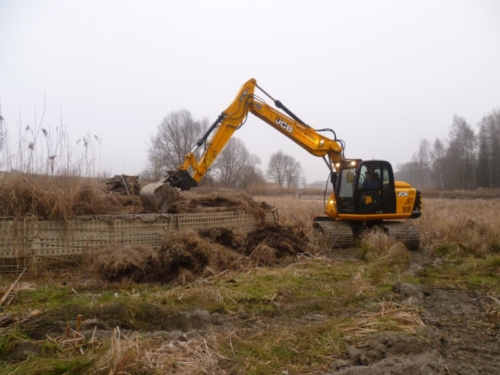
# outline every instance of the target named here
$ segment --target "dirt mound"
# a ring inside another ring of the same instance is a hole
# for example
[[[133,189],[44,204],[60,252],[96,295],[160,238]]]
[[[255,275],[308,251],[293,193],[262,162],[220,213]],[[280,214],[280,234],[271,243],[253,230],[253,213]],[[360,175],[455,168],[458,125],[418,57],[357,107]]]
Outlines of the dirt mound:
[[[393,374],[416,375],[426,374],[431,375],[440,375],[446,373],[446,366],[442,356],[437,350],[432,349],[429,340],[418,336],[412,336],[400,333],[392,332],[383,332],[372,335],[364,342],[356,347],[349,347],[347,350],[347,359],[343,359],[335,361],[332,366],[335,374],[340,373],[348,375],[376,375]]]
[[[285,262],[298,254],[303,253],[308,246],[307,238],[291,228],[275,224],[263,226],[246,235],[238,229],[221,228],[209,229],[197,231],[190,229],[181,230],[173,232],[158,251],[150,247],[114,245],[92,251],[89,257],[89,269],[93,270],[101,278],[108,281],[128,279],[138,282],[168,282],[172,281],[187,282],[193,281],[198,277],[207,277],[228,270],[239,270],[252,265],[273,265]]]
[[[212,241],[221,245],[238,251],[242,249],[245,245],[246,241],[246,237],[244,233],[238,229],[220,228],[213,228],[209,229],[198,230],[198,233],[201,237],[206,238]]]
[[[173,232],[165,243],[158,250],[148,246],[126,246],[117,244],[90,251],[87,258],[87,268],[101,279],[112,282],[128,279],[137,282],[159,282],[164,283],[176,280],[180,282],[190,282],[201,276],[209,276],[224,269],[237,270],[248,264],[243,255],[199,235],[196,231],[187,229]]]
[[[196,231],[187,229],[172,232],[159,250],[146,249],[142,247],[128,247],[117,245],[97,250],[91,257],[91,268],[102,278],[109,281],[116,281],[122,279],[130,279],[136,282],[149,282],[192,281],[198,277],[202,277],[228,270],[238,270],[247,265],[273,265],[290,256],[294,256],[304,251],[308,245],[307,238],[290,227],[276,225],[264,225],[247,235],[238,229],[222,228],[213,228]],[[258,218],[261,225],[265,220],[266,212],[273,207],[264,202],[258,203],[249,196],[243,193],[230,194],[223,192],[204,194],[194,194],[186,191],[172,208],[169,213],[187,213],[200,212],[208,214],[215,211],[239,211],[250,212]]]
[[[249,233],[247,237],[245,254],[248,255],[252,254],[258,246],[267,246],[275,250],[275,254],[277,258],[280,258],[291,255],[296,255],[305,251],[308,246],[308,241],[303,231],[297,230],[297,228],[275,224],[267,224],[262,227]]]
[[[181,193],[178,200],[170,208],[168,212],[173,214],[207,212],[215,212],[240,210],[246,212],[254,214],[261,222],[264,222],[266,210],[273,208],[264,202],[261,203],[254,201],[252,197],[244,193],[238,192],[216,192],[205,194],[198,194],[186,191]]]
[[[129,279],[134,280],[142,278],[150,265],[156,263],[157,253],[151,246],[125,246],[118,244],[113,244],[98,249],[92,250],[87,258],[87,268],[91,270],[102,278],[109,281],[115,281],[123,279]]]
[[[153,267],[149,272],[148,281],[169,281],[173,280],[184,281],[193,281],[196,277],[203,276],[208,276],[220,272],[225,269],[238,270],[246,263],[242,256],[230,249],[213,242],[208,239],[200,237],[196,231],[192,230],[186,230],[174,233],[160,248],[158,254],[158,264]]]

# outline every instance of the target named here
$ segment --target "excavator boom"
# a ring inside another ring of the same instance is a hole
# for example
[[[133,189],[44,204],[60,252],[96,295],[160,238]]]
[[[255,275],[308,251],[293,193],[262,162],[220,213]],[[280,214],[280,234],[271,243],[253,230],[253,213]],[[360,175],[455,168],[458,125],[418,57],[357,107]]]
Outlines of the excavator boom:
[[[228,108],[221,113],[217,119],[198,142],[192,151],[185,155],[184,162],[176,171],[169,171],[163,179],[142,189],[140,194],[143,205],[147,210],[166,212],[177,198],[178,194],[173,188],[184,190],[197,186],[233,135],[245,122],[249,113],[259,118],[315,156],[324,158],[331,172],[334,172],[334,163],[343,159],[343,142],[336,139],[336,133],[331,129],[316,130],[305,124],[279,101],[275,100],[257,85],[256,80],[252,78],[243,85]],[[263,100],[255,95],[256,88],[272,99],[275,105],[283,110],[283,112],[269,105]],[[195,152],[199,147],[206,147],[202,155],[198,161]],[[328,131],[334,135],[333,140],[319,133]],[[190,167],[193,172],[189,174]]]
[[[198,142],[195,149],[186,155],[183,165],[179,166],[179,171],[186,171],[191,167],[194,172],[192,177],[197,183],[202,179],[234,133],[238,129],[244,124],[249,113],[253,114],[296,143],[314,156],[322,157],[328,156],[331,164],[342,159],[343,149],[339,140],[326,137],[302,122],[279,102],[271,98],[277,105],[285,110],[287,114],[279,111],[268,104],[254,94],[256,88],[260,89],[255,79],[249,79],[241,88],[234,100],[226,110],[222,112],[216,121]],[[196,149],[203,146],[208,139],[206,149],[198,162],[194,153]],[[335,135],[332,129],[323,129],[331,131]],[[268,95],[265,91],[261,90],[264,94]],[[208,140],[210,134],[212,137]]]

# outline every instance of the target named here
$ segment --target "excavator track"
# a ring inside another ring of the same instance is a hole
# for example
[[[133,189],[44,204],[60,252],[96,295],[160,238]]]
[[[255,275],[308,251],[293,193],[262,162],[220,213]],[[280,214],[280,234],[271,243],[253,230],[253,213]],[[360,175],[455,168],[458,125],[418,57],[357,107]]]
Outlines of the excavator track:
[[[420,239],[418,231],[418,228],[412,225],[401,222],[383,222],[381,226],[387,234],[394,238],[398,241],[402,242],[408,250],[418,250],[420,243]]]
[[[349,223],[333,220],[326,220],[322,218],[321,220],[316,220],[314,223],[314,227],[321,232],[327,245],[332,248],[345,248],[352,247],[355,243],[357,237],[363,229],[359,227],[355,230]],[[384,222],[378,225],[383,229],[385,233],[392,237],[396,240],[403,243],[408,250],[418,250],[420,243],[420,239],[417,227],[403,222]]]
[[[314,222],[314,227],[322,233],[326,243],[329,247],[334,248],[346,248],[354,246],[354,240],[353,231],[351,227],[348,223],[332,220],[319,220]]]

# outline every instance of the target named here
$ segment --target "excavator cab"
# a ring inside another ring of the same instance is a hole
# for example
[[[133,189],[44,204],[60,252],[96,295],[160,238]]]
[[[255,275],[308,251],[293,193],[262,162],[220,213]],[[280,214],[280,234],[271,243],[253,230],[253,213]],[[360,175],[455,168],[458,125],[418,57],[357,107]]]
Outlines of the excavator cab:
[[[414,250],[419,248],[418,228],[400,221],[402,219],[414,219],[420,217],[422,204],[421,193],[406,182],[395,181],[392,167],[389,162],[380,160],[363,161],[359,159],[345,159],[335,163],[336,175],[332,180],[334,184],[334,191],[326,204],[325,212],[326,216],[317,216],[314,221],[314,227],[322,232],[326,241],[333,247],[350,247],[361,232],[368,228],[378,227],[404,244],[409,249]]]
[[[336,164],[338,174],[335,186],[335,194],[338,214],[356,214],[361,215],[396,213],[396,196],[393,170],[390,163],[378,160],[362,161],[358,159],[341,161]]]

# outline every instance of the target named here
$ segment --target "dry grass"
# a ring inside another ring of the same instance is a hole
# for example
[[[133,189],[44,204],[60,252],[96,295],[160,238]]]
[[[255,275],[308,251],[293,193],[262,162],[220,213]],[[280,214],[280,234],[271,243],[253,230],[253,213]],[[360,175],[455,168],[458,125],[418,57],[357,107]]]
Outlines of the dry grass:
[[[278,196],[283,197],[297,197],[298,195],[305,196],[323,196],[324,192],[324,188],[306,188],[300,189],[296,187],[289,187],[291,188],[281,187],[276,184],[252,184],[245,190],[249,193],[254,196],[267,196],[274,197]],[[331,185],[329,183],[328,188],[331,189]]]
[[[377,302],[367,311],[361,311],[352,319],[347,322],[341,323],[341,331],[346,335],[346,339],[350,339],[353,334],[357,339],[376,332],[387,331],[394,331],[412,334],[417,333],[418,329],[426,325],[420,318],[418,307],[408,302],[399,304],[389,300],[382,300]]]
[[[128,374],[139,373],[148,374],[217,375],[222,374],[220,367],[220,362],[229,359],[220,354],[218,347],[218,341],[215,334],[208,334],[204,336],[196,335],[190,339],[169,341],[146,339],[140,337],[139,333],[135,332],[128,336],[121,333],[120,328],[115,328],[112,333],[109,350],[99,357],[90,371],[97,374]]]
[[[421,218],[415,222],[419,229],[421,236],[421,243],[423,247],[429,249],[438,255],[451,254],[461,255],[468,254],[480,256],[500,252],[500,216],[497,212],[500,208],[500,200],[482,200],[478,199],[468,200],[426,199],[424,203],[424,210]]]
[[[87,180],[75,177],[55,177],[32,175],[20,175],[0,178],[0,216],[9,217],[34,216],[43,219],[67,220],[79,215],[108,214],[125,213],[140,209],[140,202],[138,196],[123,196],[112,194],[107,194],[104,185],[97,181]]]
[[[381,266],[384,265],[392,265],[400,263],[406,265],[409,263],[411,255],[402,243],[398,242],[393,238],[387,235],[382,230],[373,230],[363,234],[361,239],[366,249],[364,257],[367,261],[376,263]]]
[[[278,185],[274,184],[251,184],[246,190],[253,196],[288,196],[286,197],[294,196],[300,191],[296,188],[283,188]]]
[[[272,196],[255,196],[253,200],[263,201],[272,206],[278,208],[279,218],[281,224],[300,228],[309,231],[312,229],[313,218],[316,216],[324,215],[324,205],[322,200],[302,200],[294,198],[287,198]]]
[[[487,200],[479,199],[456,199],[424,198],[422,218],[410,221],[419,228],[421,239],[421,247],[439,253],[462,255],[467,254],[479,256],[485,256],[492,253],[500,253],[500,216],[498,212],[500,208],[500,199]],[[314,216],[323,214],[323,200],[303,200],[291,198],[271,197],[256,197],[278,208],[280,223],[301,228],[309,233],[309,237],[313,239],[312,228],[312,222]],[[397,254],[402,257],[404,252],[393,240],[382,234],[371,233],[363,238],[372,248],[373,256],[381,256],[377,253],[380,249],[384,254],[389,249],[389,258]]]
[[[422,189],[423,196],[427,198],[438,198],[461,199],[500,199],[500,189],[496,189],[480,188],[482,189],[470,190],[459,190],[445,191],[430,189]]]

